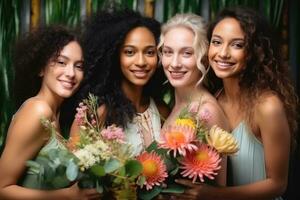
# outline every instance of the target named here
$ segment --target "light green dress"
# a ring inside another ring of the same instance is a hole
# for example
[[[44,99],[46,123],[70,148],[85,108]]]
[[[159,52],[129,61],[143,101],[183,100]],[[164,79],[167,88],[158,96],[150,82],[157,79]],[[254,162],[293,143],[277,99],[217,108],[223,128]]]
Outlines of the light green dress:
[[[248,184],[262,180],[266,179],[266,174],[264,152],[264,148],[262,144],[254,135],[245,123],[241,122],[232,132],[232,133],[237,140],[239,145],[239,150],[236,154],[229,157],[231,166],[230,173],[232,176],[232,182],[233,186],[238,186]],[[279,196],[276,200],[283,200]]]
[[[49,174],[46,170],[48,169],[38,170],[37,172],[36,168],[31,166],[26,171],[19,184],[20,185],[24,187],[38,189],[56,189],[53,186],[48,183],[44,181],[44,175]],[[41,149],[36,157],[33,161],[37,162],[38,163],[47,162],[42,158],[46,155],[52,150],[60,150],[64,151],[68,149],[66,147],[63,143],[58,137],[60,137],[56,134],[51,132],[51,135],[46,145]]]

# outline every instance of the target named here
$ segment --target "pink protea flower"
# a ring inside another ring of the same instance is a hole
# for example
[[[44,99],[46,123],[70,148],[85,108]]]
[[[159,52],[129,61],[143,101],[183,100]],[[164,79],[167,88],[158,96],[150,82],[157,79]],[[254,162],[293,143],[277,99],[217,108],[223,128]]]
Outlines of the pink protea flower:
[[[220,156],[217,152],[217,151],[207,145],[202,143],[198,145],[198,150],[196,151],[191,152],[187,152],[187,155],[179,162],[182,164],[181,169],[185,169],[180,173],[185,177],[192,178],[194,183],[196,181],[197,177],[199,177],[201,182],[204,182],[204,177],[208,177],[210,179],[214,179],[214,176],[218,174],[215,172],[221,168],[220,164],[221,160]]]
[[[201,121],[205,123],[210,122],[208,121],[212,118],[212,114],[206,109],[205,108],[202,112],[201,110],[198,116]]]
[[[115,140],[120,143],[124,143],[125,138],[125,134],[122,128],[118,127],[114,124],[110,126],[108,126],[105,130],[104,128],[101,132],[101,136],[102,135],[104,139],[109,140]]]
[[[143,175],[146,179],[146,181],[144,183],[141,187],[146,186],[146,190],[152,189],[152,187],[156,185],[160,185],[166,178],[168,175],[166,171],[166,166],[162,160],[159,155],[154,152],[148,153],[149,152],[145,152],[143,153],[137,157],[137,160],[140,161],[143,167],[142,177]]]
[[[177,150],[179,154],[185,156],[187,151],[191,151],[196,150],[198,149],[196,145],[192,143],[196,140],[196,134],[195,129],[190,126],[186,125],[171,125],[173,126],[169,126],[161,131],[161,136],[159,142],[158,140],[159,147],[166,149],[169,149],[169,152],[172,150],[175,158]]]

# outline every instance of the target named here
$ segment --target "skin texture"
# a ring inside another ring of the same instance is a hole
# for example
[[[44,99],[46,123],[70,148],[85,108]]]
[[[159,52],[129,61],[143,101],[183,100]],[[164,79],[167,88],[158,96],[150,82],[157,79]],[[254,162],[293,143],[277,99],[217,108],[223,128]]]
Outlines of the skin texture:
[[[273,92],[269,90],[261,91],[261,95],[255,101],[252,109],[253,113],[252,123],[248,125],[254,135],[262,144],[264,148],[266,179],[261,181],[256,182],[241,186],[225,187],[214,187],[203,185],[198,188],[199,199],[212,199],[233,200],[237,199],[241,200],[252,199],[271,199],[282,194],[287,186],[290,140],[291,136],[287,118],[283,104],[279,97]],[[210,64],[216,75],[223,80],[224,90],[219,97],[218,101],[229,120],[230,130],[236,128],[245,118],[246,113],[242,103],[244,90],[240,89],[239,80],[242,73],[248,66],[245,65],[247,53],[245,46],[245,34],[237,20],[229,17],[218,22],[213,30],[208,55]]]
[[[175,104],[170,115],[165,122],[164,127],[174,122],[181,110],[191,102],[196,101],[200,102],[201,106],[200,107],[199,112],[206,112],[210,113],[211,117],[206,125],[209,128],[216,125],[226,130],[228,130],[227,120],[222,110],[213,96],[206,90],[204,86],[197,84],[202,76],[202,74],[197,67],[196,61],[197,57],[194,50],[194,44],[195,36],[192,30],[182,26],[170,28],[164,36],[164,41],[162,49],[162,63],[166,75],[169,81],[175,90]],[[195,199],[199,198],[198,191],[199,184],[194,184],[189,180],[180,180],[177,181],[189,188],[182,194],[177,196],[178,199]],[[222,170],[219,171],[219,175],[217,176],[216,181],[219,185],[225,185],[226,181],[226,159],[225,156],[222,160]]]
[[[53,57],[38,75],[42,77],[42,83],[41,88],[37,95],[26,100],[14,116],[9,128],[5,147],[0,160],[0,199],[11,199],[15,200],[20,199],[24,200],[51,199],[96,199],[101,196],[94,189],[82,190],[78,188],[76,183],[71,187],[57,190],[47,191],[25,188],[17,185],[17,182],[26,170],[25,161],[34,159],[37,154],[40,150],[48,141],[50,137],[49,133],[45,131],[41,124],[40,119],[44,117],[52,121],[59,135],[59,108],[64,99],[71,96],[78,88],[83,78],[82,61],[83,63],[82,50],[78,42],[71,41],[62,49],[57,58]]]

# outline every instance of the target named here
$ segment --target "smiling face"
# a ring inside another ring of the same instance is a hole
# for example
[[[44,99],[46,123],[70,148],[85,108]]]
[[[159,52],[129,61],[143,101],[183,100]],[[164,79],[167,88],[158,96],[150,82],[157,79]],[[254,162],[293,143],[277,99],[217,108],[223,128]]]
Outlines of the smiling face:
[[[232,18],[225,18],[218,23],[215,27],[212,33],[208,54],[209,62],[215,73],[219,78],[228,78],[237,77],[246,66],[246,59],[245,38],[245,34],[241,28],[240,24],[236,19]]]
[[[147,28],[143,27],[139,27],[132,30],[128,33],[120,50],[120,60],[121,70],[124,77],[122,82],[123,86],[126,85],[143,86],[147,83],[154,73],[156,69],[158,60],[157,55],[156,44],[154,36]]]
[[[194,87],[201,78],[201,73],[197,67],[195,51],[193,46],[195,37],[193,32],[189,29],[184,27],[179,26],[170,29],[164,36],[164,43],[162,49],[162,64],[166,75],[171,85],[176,88],[185,88],[190,86]]]
[[[42,85],[42,89],[40,90],[45,90],[50,91],[57,96],[64,98],[70,97],[78,88],[83,78],[83,61],[82,50],[78,42],[72,41],[65,46],[59,54],[57,58],[50,61],[49,63],[40,74],[43,78]]]

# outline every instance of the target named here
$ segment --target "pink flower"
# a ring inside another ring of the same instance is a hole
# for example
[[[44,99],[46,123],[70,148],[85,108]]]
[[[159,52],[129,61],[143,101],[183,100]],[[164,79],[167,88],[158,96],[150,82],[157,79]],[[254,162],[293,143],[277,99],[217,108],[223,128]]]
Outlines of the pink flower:
[[[87,106],[83,103],[82,102],[78,105],[80,106],[76,108],[77,112],[75,116],[75,121],[77,122],[78,126],[80,126],[84,125],[85,121],[85,119],[88,107],[87,109]]]
[[[160,185],[166,178],[168,175],[166,171],[166,167],[164,163],[160,157],[155,152],[147,153],[149,152],[145,152],[143,153],[137,157],[137,160],[140,161],[143,167],[143,171],[142,174],[146,179],[146,180],[142,186],[141,186],[142,188],[144,184],[146,186],[146,190],[152,189],[152,187],[156,185]]]
[[[214,179],[214,176],[218,174],[215,172],[221,168],[220,164],[221,160],[220,155],[211,147],[203,143],[198,145],[198,150],[196,151],[191,152],[187,152],[187,155],[179,162],[182,164],[181,169],[185,169],[180,173],[185,177],[192,178],[194,183],[196,181],[197,177],[199,177],[201,182],[204,182],[204,177],[206,177],[210,179]]]
[[[208,121],[212,118],[212,114],[206,109],[205,109],[199,113],[199,117],[201,121],[205,123],[210,122]]]
[[[105,130],[104,128],[101,132],[101,136],[102,135],[104,139],[109,140],[115,140],[120,143],[124,143],[125,138],[125,134],[122,128],[118,127],[114,124],[110,126],[108,126]]]
[[[160,141],[158,141],[159,147],[166,149],[169,149],[169,153],[172,149],[175,157],[176,157],[176,152],[178,151],[180,155],[186,156],[186,150],[190,151],[197,150],[197,146],[192,143],[196,140],[196,136],[195,129],[190,126],[186,125],[172,125],[174,126],[169,126],[165,129],[162,130],[161,133]]]

